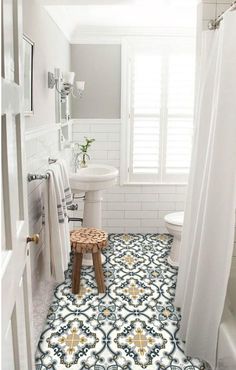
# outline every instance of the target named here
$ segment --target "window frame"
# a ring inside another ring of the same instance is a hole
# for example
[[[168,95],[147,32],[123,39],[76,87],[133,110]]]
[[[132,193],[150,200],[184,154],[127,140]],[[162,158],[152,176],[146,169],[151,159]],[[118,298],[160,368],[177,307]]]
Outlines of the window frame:
[[[121,124],[120,165],[120,184],[123,185],[135,184],[144,185],[176,185],[187,185],[188,174],[184,174],[180,175],[163,173],[163,166],[160,167],[161,170],[159,174],[135,174],[135,177],[131,171],[132,161],[132,142],[131,138],[132,130],[131,120],[130,119],[132,114],[130,105],[131,101],[130,97],[131,89],[131,80],[130,76],[131,72],[130,53],[135,44],[154,47],[152,46],[164,41],[165,37],[169,38],[171,43],[173,44],[173,37],[177,43],[177,47],[182,47],[181,41],[184,36],[185,42],[185,51],[187,46],[195,56],[196,61],[196,53],[195,38],[193,34],[189,35],[184,34],[170,35],[164,35],[142,38],[144,37],[128,37],[123,39],[121,45]],[[171,115],[163,107],[167,104],[162,104],[162,108],[160,112],[160,125],[160,142],[161,144],[159,149],[160,163],[163,162],[163,156],[167,154],[166,147],[167,141],[165,136],[167,135],[167,125],[168,119]],[[181,114],[180,117],[192,118],[195,114]],[[167,78],[167,70],[165,73],[165,78]],[[178,114],[174,114],[173,117],[176,118]],[[164,57],[168,57],[166,53]],[[165,129],[162,128],[165,124]]]

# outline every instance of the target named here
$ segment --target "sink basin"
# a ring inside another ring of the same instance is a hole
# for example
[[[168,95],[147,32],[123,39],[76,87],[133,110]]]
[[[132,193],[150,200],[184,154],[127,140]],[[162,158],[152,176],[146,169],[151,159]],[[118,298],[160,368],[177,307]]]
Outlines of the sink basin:
[[[72,192],[76,194],[81,192],[85,192],[84,204],[83,221],[83,227],[89,227],[102,228],[102,215],[101,211],[102,195],[102,190],[108,189],[116,184],[117,179],[118,175],[118,171],[115,167],[101,164],[91,164],[85,168],[80,168],[76,173],[72,173],[69,175],[69,179]],[[91,266],[93,263],[91,253],[85,253],[83,257],[83,265],[87,266]],[[101,258],[103,263],[105,262],[105,258],[102,254]]]
[[[69,177],[70,181],[70,185],[73,193],[77,193],[83,191],[92,191],[103,190],[108,188],[116,184],[116,182],[118,175],[118,171],[115,167],[107,165],[99,164],[91,164],[87,167],[78,169],[76,173],[71,173]]]

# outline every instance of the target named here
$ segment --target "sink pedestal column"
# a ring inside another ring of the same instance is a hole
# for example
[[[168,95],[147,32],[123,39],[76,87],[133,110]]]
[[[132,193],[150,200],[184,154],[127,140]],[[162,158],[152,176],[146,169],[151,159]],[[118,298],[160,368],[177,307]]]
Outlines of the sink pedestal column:
[[[83,223],[83,227],[92,227],[101,229],[102,225],[102,215],[101,208],[102,196],[102,192],[100,191],[87,191],[85,194],[84,204]],[[93,262],[91,253],[88,253],[83,255],[83,260],[82,264],[86,266],[92,266]],[[105,257],[101,254],[102,259],[102,263],[106,262],[105,261]]]
[[[83,227],[88,227],[101,228],[101,223],[102,225],[101,218],[101,207],[102,195],[101,191],[88,191],[85,193],[84,206],[83,223]]]

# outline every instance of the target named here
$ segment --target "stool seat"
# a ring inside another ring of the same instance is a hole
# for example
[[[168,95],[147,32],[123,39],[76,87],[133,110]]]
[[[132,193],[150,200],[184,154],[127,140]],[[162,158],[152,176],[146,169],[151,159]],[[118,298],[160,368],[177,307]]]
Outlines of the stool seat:
[[[71,232],[70,238],[72,250],[78,253],[95,253],[99,250],[104,249],[107,245],[107,241],[108,237],[107,233],[102,230],[95,228],[82,228]]]
[[[93,264],[95,271],[95,276],[97,283],[99,293],[104,293],[105,291],[104,275],[103,274],[101,258],[101,250],[107,246],[108,234],[102,230],[94,228],[81,228],[70,233],[71,248],[74,253],[74,258],[72,276],[72,293],[76,294],[79,293],[80,287],[80,278],[82,262],[83,257],[83,253],[92,253]]]

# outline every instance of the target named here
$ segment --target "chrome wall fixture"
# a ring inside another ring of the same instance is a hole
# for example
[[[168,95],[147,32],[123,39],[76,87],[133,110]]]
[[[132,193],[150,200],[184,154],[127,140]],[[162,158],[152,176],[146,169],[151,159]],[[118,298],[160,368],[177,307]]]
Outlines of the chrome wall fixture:
[[[48,180],[50,178],[50,174],[49,173],[41,174],[35,174],[29,173],[27,176],[28,183],[29,182],[36,180],[41,180],[43,179]],[[48,161],[48,163],[49,165],[54,163],[58,160],[57,159],[51,158],[49,156]]]
[[[208,24],[208,29],[211,30],[215,30],[219,28],[220,27],[220,23],[223,19],[223,17],[227,12],[231,11],[236,10],[236,0],[231,3],[230,7],[223,12],[215,19],[210,20]]]
[[[57,159],[55,158],[50,158],[49,156],[48,160],[48,164],[53,164],[57,162]]]
[[[43,175],[41,174],[33,174],[29,173],[27,176],[28,183],[29,182],[36,180],[40,180],[45,179],[45,180],[49,179],[50,175],[50,174],[47,173]]]
[[[85,87],[85,82],[83,81],[75,81],[75,87],[74,84],[75,72],[63,72],[61,75],[59,69],[55,69],[55,73],[53,74],[52,72],[48,72],[48,88],[52,89],[55,87],[58,93],[60,94],[61,98],[61,102],[65,102],[67,96],[71,95],[75,98],[81,98]]]
[[[81,98],[84,90],[85,88],[85,82],[83,81],[77,81],[75,82],[76,88],[77,89],[73,89],[72,92],[73,97],[77,98],[75,97],[77,97]]]

